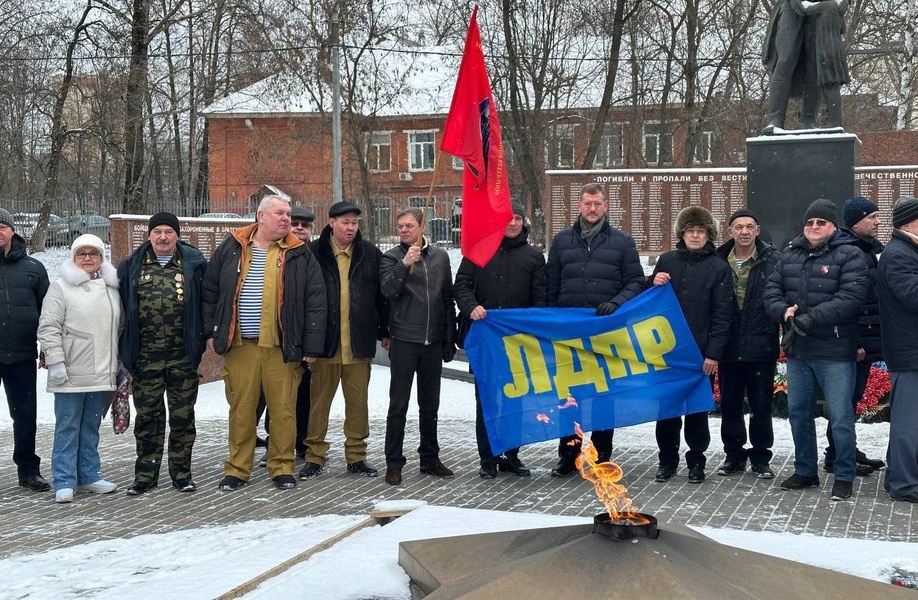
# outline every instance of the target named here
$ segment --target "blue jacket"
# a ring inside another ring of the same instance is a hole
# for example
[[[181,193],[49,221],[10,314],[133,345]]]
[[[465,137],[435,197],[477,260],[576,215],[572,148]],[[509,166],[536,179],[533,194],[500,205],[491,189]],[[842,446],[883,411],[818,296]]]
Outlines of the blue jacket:
[[[45,267],[37,260],[27,255],[24,239],[14,233],[9,254],[0,254],[0,333],[0,364],[13,364],[37,359],[37,332],[42,303],[49,287],[49,280]]]
[[[880,317],[883,330],[882,345],[883,355],[891,372],[918,371],[918,287],[918,243],[899,231],[893,231],[892,237],[878,263],[878,290]]]
[[[623,232],[612,227],[604,220],[597,226],[602,227],[588,246],[581,236],[580,219],[571,227],[563,230],[553,238],[546,267],[547,285],[546,299],[548,306],[573,307],[596,307],[606,301],[620,306],[643,291],[645,278],[633,238]]]
[[[804,235],[797,236],[779,256],[775,269],[766,286],[765,299],[766,311],[775,322],[782,323],[786,309],[795,304],[799,306],[796,316],[811,314],[815,325],[803,336],[799,336],[789,356],[794,358],[854,361],[856,356],[856,343],[858,328],[858,316],[863,307],[867,291],[867,267],[861,250],[856,247],[852,239],[839,229],[820,246],[811,249]]]

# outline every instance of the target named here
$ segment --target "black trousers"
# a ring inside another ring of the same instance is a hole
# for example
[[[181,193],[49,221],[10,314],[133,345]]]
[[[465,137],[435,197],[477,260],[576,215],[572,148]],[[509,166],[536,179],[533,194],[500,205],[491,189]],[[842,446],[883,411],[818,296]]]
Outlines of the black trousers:
[[[480,394],[476,384],[475,392],[476,402],[476,437],[477,447],[481,464],[494,464],[497,462],[492,450],[489,440],[483,416]],[[517,457],[519,452],[519,448],[515,448],[504,451],[503,455],[509,458]]]
[[[721,435],[727,462],[735,462],[744,464],[748,461],[753,465],[766,465],[771,461],[774,439],[772,417],[772,403],[774,391],[774,379],[775,361],[763,361],[761,362],[737,362],[721,363],[719,370],[719,383],[721,398],[721,412],[722,416]],[[752,446],[749,450],[744,447],[747,441],[747,431],[744,416],[744,398],[748,400],[750,411],[748,439]]]
[[[866,389],[867,383],[872,365],[871,361],[866,359],[856,363],[855,386],[852,401],[854,407],[856,416],[856,406],[860,401]],[[826,458],[833,463],[836,455],[833,434],[832,436],[831,426],[827,424],[826,434],[828,445],[826,452]]]
[[[295,452],[297,456],[305,455],[306,450],[305,441],[307,434],[307,430],[310,407],[310,393],[311,371],[307,368],[306,363],[303,363],[304,369],[304,373],[297,391],[297,398],[295,410],[296,420],[296,435]],[[263,393],[259,396],[259,401],[256,410],[256,424],[263,414],[265,415],[265,431],[270,435],[270,413],[266,413],[266,401]]]
[[[387,468],[403,468],[406,462],[403,450],[406,420],[413,380],[416,373],[419,416],[420,444],[418,450],[422,464],[438,459],[439,449],[437,438],[437,416],[439,405],[443,354],[441,344],[426,345],[392,338],[388,354],[390,361],[390,403],[387,418],[385,449]]]
[[[591,433],[591,441],[599,456],[600,462],[608,460],[611,455],[613,447],[613,443],[614,429],[596,430]],[[565,436],[559,439],[558,454],[562,460],[568,461],[572,464],[576,457],[580,454],[581,448],[581,440],[577,435]]]
[[[36,381],[37,375],[37,367],[35,359],[11,364],[0,364],[0,378],[3,384],[13,425],[14,445],[13,460],[17,467],[18,475],[20,480],[40,473],[40,458],[36,455],[37,407]]]
[[[708,448],[710,441],[707,412],[702,412],[685,415],[685,429],[684,436],[689,449],[686,453],[686,464],[690,469],[697,466],[704,468],[706,464],[706,458],[704,453]],[[678,468],[679,460],[680,433],[683,417],[676,417],[656,422],[656,436],[659,452],[659,465]]]

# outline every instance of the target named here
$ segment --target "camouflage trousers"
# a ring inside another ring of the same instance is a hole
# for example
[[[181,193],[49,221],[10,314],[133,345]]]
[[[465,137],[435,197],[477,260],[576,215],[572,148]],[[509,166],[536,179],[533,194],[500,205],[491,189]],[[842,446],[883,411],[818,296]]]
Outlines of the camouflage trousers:
[[[157,482],[164,450],[167,409],[168,404],[169,443],[168,449],[169,473],[173,481],[191,478],[191,465],[192,449],[196,435],[194,408],[198,393],[199,377],[187,356],[166,358],[146,357],[141,353],[134,371],[133,396],[136,413],[134,424],[137,457],[135,465],[135,482]]]

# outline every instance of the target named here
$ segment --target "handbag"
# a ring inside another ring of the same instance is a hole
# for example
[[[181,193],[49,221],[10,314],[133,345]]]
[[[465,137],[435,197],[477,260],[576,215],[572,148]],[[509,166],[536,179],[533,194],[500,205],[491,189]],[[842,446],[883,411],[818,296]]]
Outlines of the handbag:
[[[123,368],[119,370],[117,381],[117,387],[109,396],[105,412],[103,415],[107,414],[109,408],[111,408],[113,430],[115,434],[120,434],[125,432],[130,425],[130,404],[129,397],[131,393],[130,378],[129,374]]]

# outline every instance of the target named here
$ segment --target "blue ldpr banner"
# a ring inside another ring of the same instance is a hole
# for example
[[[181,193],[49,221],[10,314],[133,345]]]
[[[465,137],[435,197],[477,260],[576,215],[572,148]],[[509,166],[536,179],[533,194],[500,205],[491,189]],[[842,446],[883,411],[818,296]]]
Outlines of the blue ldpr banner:
[[[702,373],[703,360],[670,285],[651,287],[607,317],[597,317],[592,309],[547,308],[488,310],[486,318],[474,322],[464,343],[479,389],[485,422],[494,454],[523,445],[574,434],[575,421],[585,431],[610,429],[714,409],[710,378]]]

